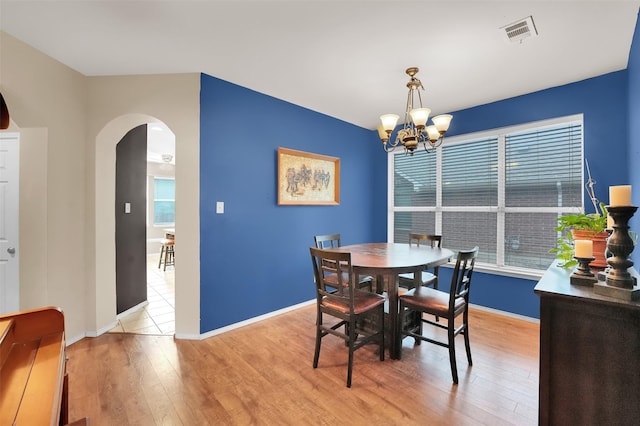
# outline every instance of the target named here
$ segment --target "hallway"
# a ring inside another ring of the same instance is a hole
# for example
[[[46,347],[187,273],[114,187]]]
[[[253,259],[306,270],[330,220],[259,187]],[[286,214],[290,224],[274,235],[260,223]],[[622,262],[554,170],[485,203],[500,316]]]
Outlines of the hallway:
[[[127,333],[157,335],[173,335],[175,331],[175,275],[173,266],[168,266],[166,272],[158,267],[158,254],[147,255],[147,294],[148,304],[118,320],[118,325],[108,332],[113,333]]]

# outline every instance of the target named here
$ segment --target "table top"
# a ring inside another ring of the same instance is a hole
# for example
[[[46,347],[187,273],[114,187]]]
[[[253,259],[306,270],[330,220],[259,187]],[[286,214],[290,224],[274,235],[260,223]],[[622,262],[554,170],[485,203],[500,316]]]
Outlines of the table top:
[[[420,246],[403,243],[366,243],[360,244],[342,246],[330,250],[342,252],[350,252],[352,256],[352,265],[357,268],[388,269],[398,273],[411,272],[417,269],[429,269],[447,262],[451,258],[455,256],[454,251],[444,248],[433,248],[428,245]]]
[[[540,296],[547,297],[576,298],[585,301],[594,301],[599,303],[622,306],[640,308],[640,301],[627,301],[595,293],[592,286],[574,285],[570,284],[570,277],[574,270],[559,267],[557,259],[547,270],[534,288],[534,292]],[[638,278],[638,273],[632,267],[629,272]]]

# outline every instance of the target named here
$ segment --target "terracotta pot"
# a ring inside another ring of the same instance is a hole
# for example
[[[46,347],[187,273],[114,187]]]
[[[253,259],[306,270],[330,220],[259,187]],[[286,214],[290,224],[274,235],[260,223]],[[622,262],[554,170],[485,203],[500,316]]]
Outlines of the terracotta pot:
[[[608,266],[605,254],[607,242],[609,235],[606,231],[598,232],[587,230],[573,230],[572,232],[574,240],[578,239],[583,240],[593,240],[593,255],[595,258],[589,265],[595,268],[605,268]]]

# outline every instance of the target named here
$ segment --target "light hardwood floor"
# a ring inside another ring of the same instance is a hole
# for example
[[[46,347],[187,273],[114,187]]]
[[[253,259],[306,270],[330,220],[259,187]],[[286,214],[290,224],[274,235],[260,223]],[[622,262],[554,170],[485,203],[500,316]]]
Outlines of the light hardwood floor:
[[[68,362],[70,397],[70,420],[89,416],[93,425],[335,425],[533,425],[537,424],[539,324],[476,310],[470,310],[470,336],[474,366],[467,366],[462,336],[457,337],[459,386],[452,385],[447,349],[426,343],[415,347],[411,338],[403,340],[402,359],[379,361],[374,344],[356,351],[352,389],[345,387],[347,350],[340,340],[331,336],[324,338],[318,369],[313,369],[315,306],[309,306],[200,341],[175,340],[170,336],[107,333],[96,338],[86,338],[68,347]]]

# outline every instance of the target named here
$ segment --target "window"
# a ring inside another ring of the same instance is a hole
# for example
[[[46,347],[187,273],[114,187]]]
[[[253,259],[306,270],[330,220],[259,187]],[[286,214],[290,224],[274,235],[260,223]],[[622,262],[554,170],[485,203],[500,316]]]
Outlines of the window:
[[[443,246],[456,250],[480,246],[478,262],[492,269],[511,270],[546,270],[555,257],[548,250],[555,246],[557,236],[554,230],[559,215],[583,210],[582,180],[582,116],[572,116],[559,119],[450,138],[434,154],[416,150],[413,156],[398,152],[390,154],[390,168],[393,172],[389,186],[392,214],[390,218],[390,241],[407,242],[409,232],[443,234]]]
[[[162,178],[154,177],[154,196],[153,209],[154,225],[160,225],[175,224],[175,180],[168,178]]]

